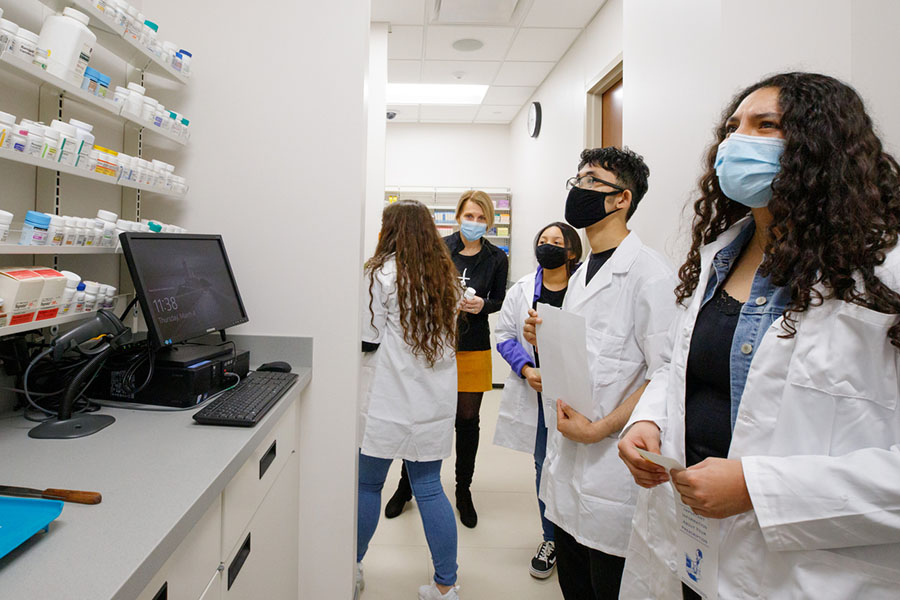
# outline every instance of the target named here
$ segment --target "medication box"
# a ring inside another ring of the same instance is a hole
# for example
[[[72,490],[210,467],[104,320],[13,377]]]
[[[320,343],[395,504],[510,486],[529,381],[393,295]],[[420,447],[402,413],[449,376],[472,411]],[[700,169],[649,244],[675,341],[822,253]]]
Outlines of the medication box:
[[[37,314],[35,320],[38,321],[54,318],[58,316],[62,294],[66,286],[67,278],[61,273],[55,270],[48,268],[40,267],[32,270],[43,278],[43,287],[40,295]]]
[[[4,300],[10,317],[9,324],[14,325],[33,322],[35,316],[44,284],[44,280],[39,274],[21,267],[0,268],[0,295]]]

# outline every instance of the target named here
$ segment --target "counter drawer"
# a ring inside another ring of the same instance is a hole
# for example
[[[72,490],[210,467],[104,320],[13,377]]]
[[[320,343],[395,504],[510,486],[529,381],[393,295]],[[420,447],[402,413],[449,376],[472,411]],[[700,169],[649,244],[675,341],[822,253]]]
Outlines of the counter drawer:
[[[222,497],[223,516],[222,521],[222,551],[226,554],[231,553],[240,540],[240,535],[245,529],[268,491],[296,447],[298,403],[294,402],[225,488]],[[288,398],[283,398],[279,401],[284,402]]]
[[[207,590],[211,579],[218,575],[217,570],[220,563],[220,543],[222,508],[221,498],[217,497],[213,504],[166,561],[163,566],[136,600],[197,600]],[[213,599],[218,596],[208,596]]]

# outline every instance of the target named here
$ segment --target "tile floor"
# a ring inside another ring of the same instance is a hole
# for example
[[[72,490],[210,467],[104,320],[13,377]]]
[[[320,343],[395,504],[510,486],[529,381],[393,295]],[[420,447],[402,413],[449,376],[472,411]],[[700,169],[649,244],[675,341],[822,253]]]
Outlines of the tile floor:
[[[485,393],[481,414],[481,437],[472,492],[480,521],[475,529],[464,528],[457,520],[459,535],[459,580],[461,600],[556,600],[562,598],[555,574],[543,581],[532,578],[528,571],[530,560],[542,538],[534,486],[533,457],[492,444],[501,390]],[[387,520],[382,516],[364,562],[366,586],[360,600],[388,600],[415,599],[417,587],[432,580],[432,567],[419,514],[413,501],[398,518]],[[442,476],[446,493],[454,504],[454,456],[444,462]],[[395,489],[399,478],[399,461],[395,461],[388,476],[382,501],[386,503]]]

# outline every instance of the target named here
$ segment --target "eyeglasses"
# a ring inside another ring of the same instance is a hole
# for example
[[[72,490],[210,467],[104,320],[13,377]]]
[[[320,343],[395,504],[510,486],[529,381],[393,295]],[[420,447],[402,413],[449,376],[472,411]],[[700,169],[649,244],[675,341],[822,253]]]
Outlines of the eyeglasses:
[[[620,191],[627,189],[618,185],[595,177],[591,175],[571,177],[566,183],[566,189],[570,190],[574,187],[585,189],[594,190],[604,186],[608,186]]]

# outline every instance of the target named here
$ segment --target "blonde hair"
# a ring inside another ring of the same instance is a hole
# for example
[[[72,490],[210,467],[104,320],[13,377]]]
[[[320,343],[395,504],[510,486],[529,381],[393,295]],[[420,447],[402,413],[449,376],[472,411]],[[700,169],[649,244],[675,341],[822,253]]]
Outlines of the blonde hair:
[[[486,192],[475,190],[469,190],[462,194],[458,202],[455,215],[455,219],[459,220],[464,204],[468,201],[473,202],[481,208],[484,214],[486,221],[488,231],[494,226],[495,210],[493,202],[490,196]]]

